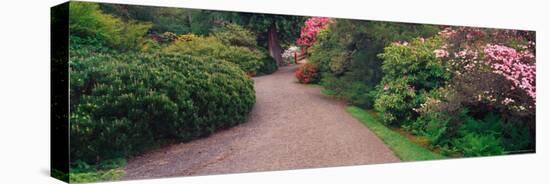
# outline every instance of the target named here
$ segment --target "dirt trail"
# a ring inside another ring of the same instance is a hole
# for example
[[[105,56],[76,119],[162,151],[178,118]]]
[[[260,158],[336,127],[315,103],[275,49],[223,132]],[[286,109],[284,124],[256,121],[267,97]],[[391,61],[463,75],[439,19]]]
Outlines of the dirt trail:
[[[281,67],[275,74],[254,78],[257,101],[247,122],[232,128],[220,131],[206,138],[165,147],[129,160],[125,169],[126,173],[124,179],[138,179],[177,176],[202,175],[231,173],[309,168],[400,162],[390,149],[385,146],[382,141],[369,130],[345,111],[345,103],[322,95],[318,87],[298,84],[293,74],[297,66]]]

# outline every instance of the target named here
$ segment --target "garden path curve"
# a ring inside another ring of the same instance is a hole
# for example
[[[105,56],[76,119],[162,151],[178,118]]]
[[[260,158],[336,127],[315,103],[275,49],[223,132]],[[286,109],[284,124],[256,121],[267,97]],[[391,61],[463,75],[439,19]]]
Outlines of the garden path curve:
[[[394,154],[376,135],[345,111],[346,106],[344,102],[322,95],[319,88],[311,85],[298,84],[294,76],[297,65],[280,67],[278,71],[270,75],[254,77],[257,101],[249,117],[248,121],[233,128],[219,131],[208,137],[185,143],[168,146],[130,159],[125,169],[126,174],[123,179],[138,179],[179,176],[221,174],[228,173],[281,170],[370,164],[400,162]]]

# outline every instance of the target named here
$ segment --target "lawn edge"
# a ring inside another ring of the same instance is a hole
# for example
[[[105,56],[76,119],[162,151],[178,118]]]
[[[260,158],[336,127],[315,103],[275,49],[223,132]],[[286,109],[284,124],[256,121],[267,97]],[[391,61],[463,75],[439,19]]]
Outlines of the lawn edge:
[[[385,143],[394,153],[398,157],[403,161],[410,161],[429,160],[444,159],[445,157],[439,154],[433,152],[421,146],[414,143],[405,137],[394,131],[390,129],[378,121],[367,112],[359,107],[353,106],[347,106],[346,111],[363,124]]]

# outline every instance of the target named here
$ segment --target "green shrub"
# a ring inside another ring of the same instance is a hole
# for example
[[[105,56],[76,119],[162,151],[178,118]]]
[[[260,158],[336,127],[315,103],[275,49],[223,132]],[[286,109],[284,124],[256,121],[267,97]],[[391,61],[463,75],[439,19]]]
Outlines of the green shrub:
[[[462,152],[464,156],[468,157],[477,156],[484,156],[499,155],[503,154],[503,149],[501,145],[501,141],[499,137],[490,134],[486,135],[482,135],[474,133],[468,133],[463,137],[455,141],[455,147]]]
[[[390,125],[399,126],[414,121],[416,117],[413,109],[418,107],[422,103],[426,100],[423,91],[418,92],[412,87],[408,84],[408,80],[406,79],[402,79],[394,81],[388,81],[384,86],[380,87],[379,91],[376,98],[374,106],[376,110],[382,113],[382,118],[383,122]]]
[[[458,118],[451,118],[456,116],[458,114],[467,112],[453,111],[451,112],[443,110],[449,108],[446,103],[441,100],[442,96],[446,95],[446,88],[442,88],[434,89],[427,94],[423,94],[425,101],[417,108],[410,109],[419,115],[415,120],[402,124],[402,128],[416,135],[420,135],[425,137],[429,140],[432,145],[440,145],[444,142],[448,141],[447,135],[450,130],[450,124],[454,124],[453,122]]]
[[[256,42],[257,35],[250,31],[242,27],[237,24],[226,24],[226,25],[214,31],[212,35],[217,38],[223,43],[227,45],[230,45],[250,48],[251,49],[255,49],[259,46],[257,46],[257,40]]]
[[[465,156],[486,156],[503,154],[504,150],[501,137],[502,127],[503,121],[497,114],[491,113],[486,114],[482,119],[478,119],[469,115],[467,109],[460,114],[459,118],[461,118],[463,123],[458,127],[458,137],[453,140],[452,145]]]
[[[180,140],[184,141],[207,135],[218,129],[232,126],[244,122],[255,101],[253,82],[238,66],[228,62],[206,58],[202,59],[189,56],[175,55],[152,55],[140,53],[126,53],[112,54],[96,52],[92,49],[71,49],[70,54],[70,100],[71,160],[82,160],[90,163],[134,154],[169,140]]]
[[[337,96],[340,96],[340,98],[346,89],[347,89],[348,83],[345,82],[341,80],[338,80],[338,78],[330,74],[324,74],[321,79],[320,83],[325,89],[330,90],[331,93]]]
[[[467,133],[487,134],[500,136],[503,127],[502,126],[503,123],[502,120],[497,114],[491,113],[486,114],[483,118],[484,119],[477,119],[467,114],[467,110],[466,113],[461,113],[461,117],[463,121],[459,129],[459,134],[464,135],[469,134]]]
[[[324,74],[321,80],[321,85],[328,90],[330,90],[335,96],[347,99],[348,102],[353,105],[365,108],[369,108],[372,107],[372,104],[375,93],[369,86],[363,83],[358,81],[352,82],[347,82],[347,80],[338,79],[338,78],[330,74]]]
[[[322,73],[322,77],[335,77],[335,79],[330,81],[344,84],[348,83],[349,87],[342,88],[343,97],[352,103],[364,107],[371,107],[375,99],[370,95],[382,78],[382,59],[376,56],[383,51],[391,42],[409,40],[418,37],[429,37],[434,35],[438,32],[438,28],[434,26],[384,22],[345,20],[336,20],[329,28],[321,31],[317,35],[317,40],[308,51],[310,54],[310,61],[318,64],[319,69]],[[329,86],[338,86],[339,84],[330,85],[329,82],[324,82]],[[334,90],[329,87],[325,86],[326,90]]]
[[[149,23],[144,23],[131,20],[126,21],[104,13],[99,9],[99,5],[96,3],[82,2],[71,2],[69,10],[69,27],[71,36],[76,36],[84,38],[89,38],[96,39],[104,43],[108,46],[121,50],[134,50],[138,49],[144,40],[143,36],[153,26]]]
[[[385,48],[384,53],[379,54],[379,57],[384,60],[382,68],[384,76],[379,86],[374,106],[377,110],[383,113],[383,119],[386,124],[400,125],[414,121],[417,115],[413,109],[418,108],[421,104],[425,102],[427,93],[434,89],[444,85],[446,81],[450,78],[450,73],[440,59],[436,57],[433,51],[441,46],[440,40],[436,38],[432,38],[425,40],[421,38],[412,40],[410,44],[394,44]]]
[[[428,111],[419,112],[420,114],[418,118],[413,122],[409,124],[403,125],[404,129],[416,135],[420,135],[425,136],[429,140],[432,145],[438,145],[445,141],[444,139],[447,134],[451,115],[449,114],[440,112],[436,110],[426,110]]]
[[[221,41],[215,37],[208,37],[196,36],[188,41],[179,41],[164,48],[163,51],[169,53],[174,53],[194,56],[203,58],[208,57],[220,60],[225,60],[237,64],[243,71],[248,72],[256,72],[260,68],[263,63],[262,60],[265,56],[260,51],[254,50],[244,47],[233,46],[225,44]]]
[[[443,116],[448,114],[447,113],[441,112],[433,112],[430,114],[440,114],[439,118],[441,118],[444,129],[441,129],[442,133],[439,138],[439,141],[431,142],[437,147],[443,148],[448,151],[447,155],[453,155],[460,154],[464,156],[483,156],[504,154],[504,144],[502,137],[503,128],[504,123],[499,115],[494,113],[486,113],[483,117],[479,118],[472,116],[468,109],[461,109],[460,112],[451,116]],[[426,118],[426,114],[424,114],[418,119],[420,121]],[[430,130],[428,126],[426,133],[430,133]],[[430,120],[435,121],[435,118]]]
[[[405,129],[415,134],[424,136],[428,138],[434,148],[438,148],[444,155],[453,156],[469,155],[467,156],[501,154],[505,152],[510,153],[518,153],[533,152],[534,143],[529,130],[523,122],[510,121],[514,118],[505,117],[506,111],[502,112],[497,109],[484,106],[474,107],[474,110],[464,107],[463,102],[464,98],[457,99],[456,92],[450,90],[446,87],[432,91],[424,104],[419,108],[413,110],[419,113],[418,118],[413,123],[402,125]],[[497,149],[495,145],[488,149],[493,151],[482,150],[477,144],[485,143],[485,141],[493,141],[496,139],[500,141]]]
[[[270,57],[266,54],[266,58],[265,56],[263,60],[262,58],[263,63],[262,64],[258,70],[258,75],[265,75],[275,73],[273,72],[277,71],[278,67],[275,60]]]
[[[532,136],[528,128],[521,122],[507,122],[503,124],[503,130],[502,134],[503,144],[505,150],[513,153],[516,152],[520,153],[523,152],[534,152],[534,147],[535,147]]]

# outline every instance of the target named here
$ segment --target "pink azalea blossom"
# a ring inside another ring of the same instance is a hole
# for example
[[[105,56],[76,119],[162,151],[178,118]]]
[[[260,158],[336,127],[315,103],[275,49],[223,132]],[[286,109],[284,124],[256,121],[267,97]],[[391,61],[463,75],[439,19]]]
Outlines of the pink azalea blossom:
[[[495,45],[489,44],[485,47],[484,52],[489,62],[495,73],[503,76],[514,84],[514,87],[524,90],[528,95],[534,99],[536,99],[536,83],[535,85],[536,74],[534,58],[533,54],[527,51],[519,52],[512,48],[500,45]]]
[[[302,27],[300,36],[296,43],[301,46],[310,47],[316,40],[317,33],[321,30],[325,29],[330,21],[330,19],[325,17],[311,17],[305,21],[304,26]]]

